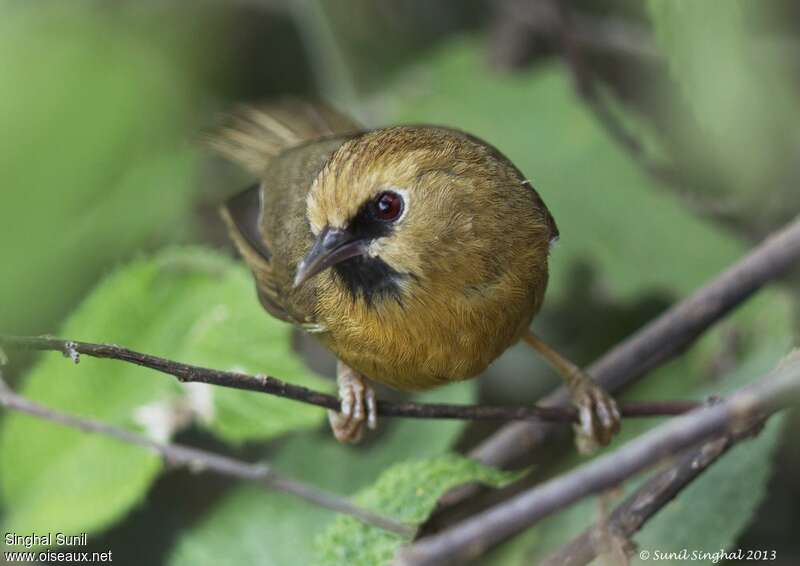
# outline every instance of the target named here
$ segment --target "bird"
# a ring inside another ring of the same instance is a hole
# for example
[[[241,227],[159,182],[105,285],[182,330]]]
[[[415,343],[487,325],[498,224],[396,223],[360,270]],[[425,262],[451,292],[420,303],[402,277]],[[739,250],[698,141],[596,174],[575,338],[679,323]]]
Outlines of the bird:
[[[621,426],[616,401],[575,364],[552,348],[529,328],[543,303],[548,280],[549,255],[560,235],[555,220],[530,180],[492,144],[455,128],[432,125],[396,125],[368,130],[326,104],[291,99],[237,110],[209,137],[210,146],[255,176],[253,185],[227,199],[219,209],[231,238],[253,274],[258,299],[266,312],[313,335],[336,356],[340,410],[328,412],[333,434],[340,442],[356,442],[378,422],[373,381],[404,391],[422,391],[478,376],[507,349],[522,340],[533,348],[564,378],[579,416],[575,429],[585,450],[608,443]]]

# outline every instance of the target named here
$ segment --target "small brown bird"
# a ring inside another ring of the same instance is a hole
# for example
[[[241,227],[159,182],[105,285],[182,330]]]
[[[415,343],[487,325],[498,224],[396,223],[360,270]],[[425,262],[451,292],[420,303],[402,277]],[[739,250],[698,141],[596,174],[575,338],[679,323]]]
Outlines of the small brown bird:
[[[615,401],[576,367],[528,331],[532,320],[542,305],[548,278],[548,255],[559,234],[553,218],[537,192],[514,165],[494,147],[475,137],[454,129],[432,126],[399,126],[364,131],[347,118],[326,107],[298,102],[285,102],[274,107],[244,111],[213,139],[214,147],[258,176],[260,183],[228,200],[221,210],[232,237],[254,275],[260,302],[271,315],[296,324],[315,336],[339,358],[337,371],[341,411],[329,413],[333,431],[339,441],[358,441],[365,425],[376,427],[375,397],[367,378],[403,390],[422,390],[474,377],[521,338],[537,350],[564,377],[579,411],[583,438],[606,444],[620,425]]]

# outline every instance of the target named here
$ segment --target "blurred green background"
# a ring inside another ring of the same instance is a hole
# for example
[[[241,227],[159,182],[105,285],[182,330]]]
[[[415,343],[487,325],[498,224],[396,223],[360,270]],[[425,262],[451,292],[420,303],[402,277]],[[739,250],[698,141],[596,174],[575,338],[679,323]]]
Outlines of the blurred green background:
[[[586,363],[700,285],[799,212],[800,6],[790,0],[741,3],[731,0],[574,1],[350,0],[113,1],[0,1],[0,334],[47,334],[122,345],[200,365],[269,373],[318,389],[331,389],[332,358],[317,346],[263,314],[216,214],[216,205],[252,179],[207,151],[199,140],[234,105],[290,95],[326,100],[372,127],[399,122],[443,124],[467,130],[500,148],[532,180],[558,221],[563,237],[554,255],[547,304],[534,326],[575,360]],[[371,540],[355,527],[297,500],[223,479],[170,469],[151,454],[19,416],[0,413],[0,532],[89,532],[90,550],[111,550],[120,564],[376,564],[401,541]],[[283,471],[340,493],[401,488],[381,476],[387,469],[414,494],[418,477],[440,478],[453,472],[443,454],[466,451],[493,428],[446,422],[382,422],[380,431],[358,448],[337,446],[326,430],[322,411],[262,396],[181,386],[151,372],[85,358],[76,368],[53,353],[37,357],[12,351],[4,376],[17,391],[51,406],[247,459],[267,458]],[[779,565],[800,562],[800,542],[793,533],[800,516],[800,454],[792,435],[800,430],[795,416],[772,422],[759,438],[736,449],[646,527],[636,539],[642,548],[777,549]],[[681,358],[625,392],[632,398],[698,398],[737,387],[769,369],[798,341],[797,274],[737,310]],[[558,381],[528,350],[514,348],[477,381],[430,393],[424,397],[447,402],[531,403]],[[590,500],[555,516],[486,556],[485,564],[531,564],[597,518],[596,506]],[[556,455],[536,464],[536,481],[580,460]],[[634,422],[627,426],[620,443],[655,423]]]

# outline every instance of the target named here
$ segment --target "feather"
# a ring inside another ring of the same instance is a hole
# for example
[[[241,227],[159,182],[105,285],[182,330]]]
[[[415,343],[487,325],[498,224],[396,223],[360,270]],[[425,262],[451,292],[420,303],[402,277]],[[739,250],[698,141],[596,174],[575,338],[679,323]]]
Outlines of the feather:
[[[254,174],[260,175],[269,161],[286,150],[312,140],[358,131],[360,127],[354,120],[322,103],[312,103],[295,99],[286,99],[271,105],[243,107],[227,116],[220,128],[207,137],[207,145],[225,157],[241,165]]]

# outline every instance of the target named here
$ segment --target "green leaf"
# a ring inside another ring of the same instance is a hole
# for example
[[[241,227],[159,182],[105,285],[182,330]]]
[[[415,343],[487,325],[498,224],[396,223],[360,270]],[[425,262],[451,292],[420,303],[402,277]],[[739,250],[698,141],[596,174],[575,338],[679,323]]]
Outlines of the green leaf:
[[[310,437],[296,437],[282,447],[276,465],[297,477],[338,492],[351,493],[372,482],[387,467],[409,458],[433,457],[451,449],[466,424],[460,421],[437,421],[409,419],[383,419],[379,424],[381,434],[370,443],[358,449],[333,441],[329,431]],[[420,402],[440,403],[444,402],[470,404],[476,402],[475,383],[461,382],[420,395],[414,399]],[[321,466],[309,465],[309,462],[326,462]]]
[[[366,507],[383,513],[408,524],[420,524],[427,518],[441,495],[450,488],[468,482],[478,482],[495,487],[502,486],[519,475],[484,466],[470,459],[455,455],[443,455],[434,458],[404,462],[387,469],[373,485],[358,494],[356,501]],[[340,516],[316,541],[319,564],[338,565],[342,564],[372,566],[390,563],[398,547],[411,539],[368,526],[348,516]]]
[[[163,253],[160,260],[171,269],[205,270],[207,281],[202,288],[193,289],[184,300],[192,305],[196,316],[191,326],[185,330],[184,343],[169,356],[198,365],[252,374],[265,373],[290,382],[318,390],[332,390],[332,382],[318,376],[309,370],[291,350],[292,326],[268,315],[258,306],[251,274],[242,265],[222,256],[198,249]],[[268,439],[290,431],[317,427],[325,419],[325,412],[319,408],[273,396],[224,388],[206,388],[213,401],[212,415],[202,420],[211,430],[226,440],[236,442]]]
[[[233,489],[197,524],[182,534],[166,563],[172,566],[281,566],[289,564],[309,564],[310,542],[315,533],[329,520],[331,514],[286,494],[270,491],[255,485],[244,484]],[[326,467],[328,463],[309,461],[308,466]]]
[[[105,279],[68,320],[62,330],[63,336],[90,341],[101,339],[169,358],[225,369],[235,367],[247,370],[269,372],[293,382],[320,389],[330,384],[305,369],[290,350],[290,326],[271,318],[255,307],[251,277],[244,268],[224,256],[202,249],[177,249],[167,251],[152,259],[139,259]],[[2,527],[12,532],[81,532],[95,530],[119,518],[141,499],[161,467],[158,459],[144,450],[58,426],[14,413],[6,418],[0,431],[0,494],[7,510]],[[221,391],[205,385],[182,386],[173,378],[121,362],[83,357],[79,366],[72,366],[55,353],[42,356],[24,382],[20,393],[47,406],[123,426],[144,428],[152,437],[165,440],[180,426],[186,426],[185,415],[195,416],[225,439],[270,438],[291,430],[319,426],[324,411],[275,397],[241,391]]]
[[[287,495],[256,486],[242,485],[231,490],[198,525],[183,534],[169,560],[170,566],[184,566],[257,564],[261,565],[310,564],[313,558],[310,540],[334,517],[333,513]],[[379,436],[362,447],[345,446],[335,441],[329,431],[313,434],[297,434],[288,439],[272,459],[275,468],[291,476],[339,493],[352,493],[370,484],[389,466],[410,458],[431,458],[448,451],[464,427],[463,423],[456,421],[430,421],[407,419],[384,419],[379,422]],[[424,402],[474,403],[476,399],[474,384],[466,382],[443,388],[420,396],[418,400]]]

